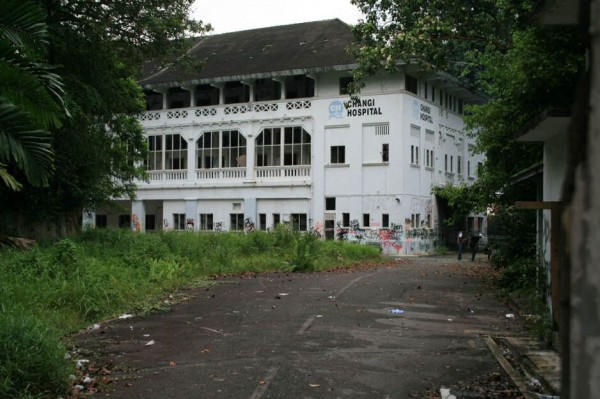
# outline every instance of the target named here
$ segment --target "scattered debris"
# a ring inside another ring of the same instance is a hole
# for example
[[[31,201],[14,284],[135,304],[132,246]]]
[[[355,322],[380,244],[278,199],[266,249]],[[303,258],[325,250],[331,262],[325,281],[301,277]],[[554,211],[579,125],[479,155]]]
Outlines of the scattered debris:
[[[224,332],[221,330],[217,330],[205,327],[201,327],[201,328],[206,330],[209,331],[221,334]]]
[[[528,388],[533,391],[538,392],[541,390],[542,386],[539,380],[535,378],[531,378],[527,383]]]
[[[151,340],[147,342],[144,346],[151,346],[155,344],[155,341],[153,340]]]
[[[313,388],[317,388],[320,387],[320,384],[309,384],[309,387]]]
[[[80,359],[76,361],[76,368],[79,369],[85,368],[83,367],[90,362],[89,361],[88,359],[87,359]]]
[[[404,312],[404,310],[399,309],[395,308],[397,309],[393,309],[389,310],[389,313],[394,314],[403,314]]]
[[[504,316],[508,319],[512,319],[516,317],[515,316],[513,313],[509,313]]]
[[[120,319],[128,319],[133,317],[133,315],[129,314],[124,314],[118,317]]]

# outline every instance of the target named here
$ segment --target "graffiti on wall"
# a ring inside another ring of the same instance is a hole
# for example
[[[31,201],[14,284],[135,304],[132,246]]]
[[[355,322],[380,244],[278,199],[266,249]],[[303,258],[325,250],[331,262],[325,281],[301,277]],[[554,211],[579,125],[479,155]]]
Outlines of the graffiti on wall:
[[[364,244],[381,246],[384,255],[421,254],[433,254],[438,236],[436,229],[422,228],[408,228],[404,229],[402,225],[392,223],[391,228],[370,227],[372,228],[360,228],[357,221],[353,220],[348,227],[342,226],[340,222],[337,222],[336,239]]]
[[[255,225],[251,218],[246,218],[244,222],[244,232],[247,233],[255,231]]]
[[[141,226],[138,215],[134,213],[134,214],[131,215],[131,227],[132,231],[136,232],[140,232],[141,230]]]

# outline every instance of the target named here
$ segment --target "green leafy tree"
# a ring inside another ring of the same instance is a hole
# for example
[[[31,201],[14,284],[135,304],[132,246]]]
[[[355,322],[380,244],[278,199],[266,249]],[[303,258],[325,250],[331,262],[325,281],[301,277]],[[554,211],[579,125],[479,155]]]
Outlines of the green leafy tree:
[[[18,190],[22,188],[14,171],[20,171],[31,185],[40,186],[48,185],[54,169],[54,158],[49,129],[61,127],[65,113],[62,102],[63,94],[61,80],[46,60],[46,49],[48,41],[48,32],[44,14],[40,6],[32,1],[12,0],[0,1],[0,177],[9,190]]]
[[[45,12],[50,37],[47,43],[49,62],[60,67],[55,71],[64,81],[64,100],[71,116],[61,127],[53,126],[51,130],[55,153],[56,172],[45,189],[28,185],[18,194],[1,193],[0,202],[7,215],[28,215],[17,223],[3,224],[5,228],[22,231],[23,227],[38,223],[67,223],[75,227],[82,210],[94,208],[110,202],[112,198],[134,197],[135,182],[146,177],[142,166],[147,146],[136,116],[145,109],[145,101],[138,83],[146,60],[154,60],[153,65],[160,67],[173,60],[190,67],[185,51],[192,43],[187,36],[200,34],[210,27],[189,18],[189,9],[194,0],[99,1],[77,0],[36,0]]]
[[[584,52],[579,40],[579,32],[569,27],[540,27],[530,23],[538,2],[527,0],[516,1],[490,0],[475,2],[464,0],[414,2],[406,0],[352,0],[365,14],[365,20],[354,28],[359,43],[354,49],[360,66],[354,76],[357,82],[355,89],[359,89],[367,77],[382,68],[393,71],[406,64],[417,64],[424,68],[448,72],[463,79],[475,89],[490,97],[485,104],[466,106],[465,120],[468,133],[476,137],[475,151],[486,154],[486,160],[478,172],[478,178],[473,186],[437,190],[437,194],[452,201],[460,208],[466,205],[481,209],[493,205],[507,205],[517,200],[531,197],[531,186],[511,185],[511,176],[543,159],[541,146],[515,142],[515,135],[548,107],[562,107],[572,103],[577,80],[584,66]]]

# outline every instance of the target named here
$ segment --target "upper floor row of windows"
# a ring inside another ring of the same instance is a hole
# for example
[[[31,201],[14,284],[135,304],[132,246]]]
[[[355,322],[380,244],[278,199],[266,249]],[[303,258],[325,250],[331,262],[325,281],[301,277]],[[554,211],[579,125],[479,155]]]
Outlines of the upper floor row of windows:
[[[464,100],[444,90],[426,82],[422,82],[418,79],[410,75],[406,74],[405,77],[405,90],[412,93],[420,96],[427,100],[430,100],[432,103],[437,104],[442,108],[461,114],[464,112]]]
[[[231,81],[220,84],[202,84],[191,87],[174,87],[159,91],[145,91],[146,107],[148,111],[154,110],[183,108],[266,101],[274,101],[284,99],[311,98],[315,96],[315,80],[307,75],[294,75],[276,79],[265,78],[248,81]],[[405,90],[429,100],[445,109],[462,114],[464,107],[464,101],[457,96],[407,74],[405,78],[404,86]],[[353,78],[349,75],[338,78],[338,91],[340,95],[348,95],[350,86],[353,82]]]
[[[279,100],[284,99],[311,98],[315,96],[315,80],[305,75],[296,75],[278,79],[257,79],[250,82],[242,81],[232,81],[221,84],[203,84],[197,85],[192,88],[173,87],[160,92],[156,91],[145,91],[146,107],[148,111],[154,110],[210,106],[216,105]],[[352,77],[341,77],[339,81],[339,91],[341,95],[348,94],[348,86],[352,81]]]

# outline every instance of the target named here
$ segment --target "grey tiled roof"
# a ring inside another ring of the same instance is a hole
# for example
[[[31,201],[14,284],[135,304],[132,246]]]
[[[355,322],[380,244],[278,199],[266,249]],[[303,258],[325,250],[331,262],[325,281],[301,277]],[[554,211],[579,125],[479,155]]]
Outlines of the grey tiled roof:
[[[354,41],[350,26],[338,19],[302,23],[205,36],[197,39],[192,51],[193,58],[206,61],[201,71],[193,73],[186,72],[174,66],[151,74],[146,64],[146,77],[140,82],[144,86],[154,86],[176,81],[233,80],[251,76],[290,74],[295,70],[303,71],[346,66],[354,64],[355,60],[347,51],[348,46]]]

